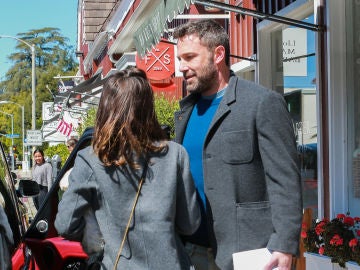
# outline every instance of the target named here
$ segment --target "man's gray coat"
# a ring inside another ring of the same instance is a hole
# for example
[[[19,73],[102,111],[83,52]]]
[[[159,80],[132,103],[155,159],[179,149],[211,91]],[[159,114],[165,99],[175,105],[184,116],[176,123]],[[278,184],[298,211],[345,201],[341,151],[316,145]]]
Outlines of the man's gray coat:
[[[225,93],[212,121],[203,146],[203,169],[205,192],[209,203],[208,208],[208,223],[213,229],[213,234],[209,236],[212,246],[215,250],[216,263],[222,270],[233,269],[232,260],[232,254],[236,252],[266,247],[273,250],[289,253],[297,254],[301,227],[302,213],[302,199],[301,184],[293,125],[285,103],[283,97],[277,93],[264,88],[252,82],[243,80],[232,75]],[[176,141],[182,143],[187,123],[195,103],[198,99],[198,95],[189,95],[180,102],[180,111],[175,114]]]

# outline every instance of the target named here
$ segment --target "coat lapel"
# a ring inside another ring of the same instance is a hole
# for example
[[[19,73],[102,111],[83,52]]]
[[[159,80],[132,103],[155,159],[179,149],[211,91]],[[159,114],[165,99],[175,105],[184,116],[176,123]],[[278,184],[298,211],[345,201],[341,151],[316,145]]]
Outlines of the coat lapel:
[[[208,137],[214,127],[219,125],[217,123],[223,119],[231,110],[230,105],[231,104],[236,101],[236,89],[238,80],[234,73],[231,73],[231,75],[228,86],[224,95],[215,114],[213,119],[212,120],[207,134],[206,137],[205,143],[208,141]]]
[[[176,131],[175,138],[176,142],[182,143],[185,132],[186,126],[190,116],[193,108],[195,104],[199,98],[199,94],[192,94],[187,96],[180,101],[180,111],[175,112],[175,133]],[[210,125],[206,138],[205,143],[208,141],[208,137],[214,127],[220,121],[230,112],[230,106],[236,99],[236,90],[238,79],[232,71],[226,92],[218,108]]]
[[[193,95],[189,95],[184,98],[180,101],[180,110],[176,112],[175,111],[174,117],[175,115],[175,141],[181,144],[182,144],[183,138],[185,134],[185,130],[193,108],[195,104],[199,97],[200,96],[195,94]]]

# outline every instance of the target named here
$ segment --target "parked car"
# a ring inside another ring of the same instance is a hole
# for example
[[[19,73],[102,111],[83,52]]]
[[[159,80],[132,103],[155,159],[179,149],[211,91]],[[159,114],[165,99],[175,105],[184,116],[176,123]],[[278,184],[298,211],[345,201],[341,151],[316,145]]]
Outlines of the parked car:
[[[85,261],[87,257],[82,248],[79,242],[66,240],[59,236],[54,226],[54,222],[57,211],[58,204],[61,199],[62,192],[59,188],[59,183],[65,172],[73,166],[77,152],[90,144],[93,133],[93,129],[87,129],[84,133],[59,172],[53,185],[50,189],[43,203],[33,217],[29,224],[26,211],[31,207],[31,197],[37,194],[39,189],[36,182],[29,179],[18,179],[18,183],[15,185],[14,178],[9,169],[4,152],[3,147],[0,142],[0,194],[4,201],[3,206],[13,234],[14,244],[10,251],[12,255],[12,266],[14,270],[45,270],[76,269],[78,270],[85,269]],[[28,204],[23,203],[22,200],[28,201]]]

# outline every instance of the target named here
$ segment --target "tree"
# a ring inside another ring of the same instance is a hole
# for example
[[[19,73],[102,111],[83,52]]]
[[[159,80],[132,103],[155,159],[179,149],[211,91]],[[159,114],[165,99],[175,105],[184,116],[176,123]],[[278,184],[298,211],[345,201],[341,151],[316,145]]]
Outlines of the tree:
[[[75,75],[78,65],[74,58],[75,54],[73,46],[68,45],[68,38],[62,36],[58,28],[47,27],[40,29],[34,29],[24,33],[19,33],[16,37],[29,43],[35,45],[36,59],[35,58],[36,78],[36,128],[40,128],[42,125],[41,115],[43,102],[52,102],[53,98],[48,89],[57,90],[57,81],[53,78],[58,75]],[[0,82],[0,100],[10,100],[19,104],[24,105],[25,115],[25,129],[30,129],[31,125],[31,111],[32,97],[31,93],[32,81],[32,59],[31,48],[25,44],[19,41],[15,48],[15,52],[8,57],[14,64],[6,73],[4,81]],[[11,109],[11,114],[14,114],[14,118],[20,115],[16,106],[8,106],[9,110]],[[0,127],[7,124],[3,120],[0,116]],[[20,133],[20,125],[16,125],[15,132]]]
[[[44,28],[36,30],[31,30],[25,33],[19,33],[17,37],[22,40],[35,45],[36,59],[35,58],[36,74],[36,79],[38,83],[44,75],[50,74],[52,75],[68,73],[74,74],[77,64],[73,59],[74,51],[72,46],[67,45],[68,38],[63,37],[60,33],[58,28]],[[1,83],[1,89],[7,93],[17,93],[23,90],[30,89],[32,77],[31,76],[32,68],[31,49],[25,44],[19,41],[15,48],[17,51],[13,53],[8,57],[14,64],[8,71],[5,76],[5,81]]]

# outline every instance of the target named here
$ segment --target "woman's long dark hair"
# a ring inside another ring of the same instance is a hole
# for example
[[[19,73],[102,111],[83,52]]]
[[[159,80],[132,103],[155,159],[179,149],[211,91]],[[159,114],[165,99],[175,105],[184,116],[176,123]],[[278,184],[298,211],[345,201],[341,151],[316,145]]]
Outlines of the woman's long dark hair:
[[[167,147],[165,135],[157,119],[154,106],[154,98],[152,89],[144,71],[135,68],[131,68],[117,72],[108,78],[104,86],[96,117],[94,136],[92,143],[95,152],[103,163],[107,166],[115,165],[120,166],[128,163],[132,168],[137,166],[134,156],[144,156],[151,152],[158,152]]]

